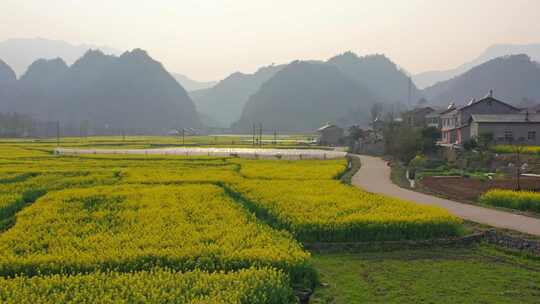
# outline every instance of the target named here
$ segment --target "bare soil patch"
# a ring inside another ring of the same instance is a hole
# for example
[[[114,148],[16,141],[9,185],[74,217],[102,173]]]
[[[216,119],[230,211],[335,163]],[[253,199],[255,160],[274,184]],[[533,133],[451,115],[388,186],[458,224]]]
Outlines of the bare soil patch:
[[[483,181],[475,178],[459,177],[441,177],[431,176],[429,177],[425,177],[420,183],[423,189],[458,201],[474,201],[482,194],[491,189],[515,189],[516,185],[515,179],[499,179],[488,181]],[[521,177],[521,188],[523,189],[535,191],[540,191],[540,178],[532,177]]]

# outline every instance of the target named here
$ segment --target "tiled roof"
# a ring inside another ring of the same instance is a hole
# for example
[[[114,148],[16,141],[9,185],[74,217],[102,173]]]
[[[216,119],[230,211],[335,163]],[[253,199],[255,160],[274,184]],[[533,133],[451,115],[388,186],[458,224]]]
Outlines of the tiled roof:
[[[336,125],[328,123],[329,124],[326,124],[318,129],[316,130],[319,131],[323,131],[330,128],[333,128],[338,127]]]
[[[472,115],[471,118],[472,121],[482,123],[527,123],[525,122],[534,123],[540,123],[540,114],[532,114],[521,113],[517,114],[480,114]]]

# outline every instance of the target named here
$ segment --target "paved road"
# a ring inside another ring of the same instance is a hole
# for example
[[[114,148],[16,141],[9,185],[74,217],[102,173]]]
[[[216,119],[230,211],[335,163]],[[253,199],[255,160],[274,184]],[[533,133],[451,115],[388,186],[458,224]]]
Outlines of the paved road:
[[[353,185],[374,193],[379,193],[423,204],[439,206],[445,208],[455,215],[467,220],[489,225],[496,227],[509,229],[540,236],[540,219],[533,218],[501,211],[480,207],[448,200],[402,188],[392,183],[390,179],[390,169],[383,160],[379,158],[361,155],[363,156],[358,156],[361,160],[361,169],[353,176],[352,181]]]

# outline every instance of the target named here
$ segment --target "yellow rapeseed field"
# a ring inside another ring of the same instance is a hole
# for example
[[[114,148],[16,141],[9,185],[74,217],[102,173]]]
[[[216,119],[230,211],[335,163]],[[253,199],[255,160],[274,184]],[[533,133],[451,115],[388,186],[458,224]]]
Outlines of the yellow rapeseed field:
[[[229,273],[219,272],[210,273],[198,270],[182,273],[164,269],[156,269],[132,273],[106,272],[97,272],[88,274],[39,276],[33,277],[0,278],[0,302],[6,304],[19,304],[28,303],[51,304],[65,303],[82,304],[106,304],[129,303],[151,304],[172,303],[201,304],[205,303],[236,304],[242,303],[259,304],[287,304],[296,302],[287,278],[283,273],[273,269],[261,269],[252,268]]]
[[[362,191],[334,180],[290,181],[281,181],[249,180],[232,186],[233,191],[244,198],[257,212],[266,216],[279,227],[285,228],[292,232],[301,240],[309,242],[326,241],[332,242],[417,239],[454,235],[458,233],[461,221],[441,208],[420,205]]]
[[[54,303],[68,298],[75,303],[93,303],[96,298],[103,299],[103,303],[112,303],[127,299],[142,303],[180,302],[197,303],[288,303],[292,286],[312,287],[318,280],[310,261],[310,254],[303,249],[300,242],[373,241],[427,238],[454,235],[460,231],[460,221],[443,210],[368,193],[341,183],[337,179],[347,168],[346,160],[327,160],[323,161],[249,160],[236,158],[133,155],[95,155],[61,156],[53,154],[51,142],[0,142],[0,302]],[[105,138],[95,142],[114,147],[115,142]],[[134,139],[125,145],[149,145]],[[127,289],[123,284],[134,286]]]
[[[507,208],[525,211],[530,211],[540,213],[540,193],[536,192],[526,191],[517,191],[509,190],[495,189],[487,192],[480,197],[480,202],[486,204],[494,206]]]

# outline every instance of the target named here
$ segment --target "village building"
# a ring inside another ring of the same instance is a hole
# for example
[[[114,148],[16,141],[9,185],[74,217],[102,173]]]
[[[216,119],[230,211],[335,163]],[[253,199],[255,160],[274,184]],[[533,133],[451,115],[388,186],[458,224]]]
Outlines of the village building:
[[[370,123],[372,129],[376,132],[382,132],[385,124],[383,120],[378,117]]]
[[[441,122],[440,118],[442,114],[446,113],[448,109],[443,109],[445,110],[436,110],[430,113],[425,116],[426,125],[427,127],[431,127],[439,129],[441,128]]]
[[[494,98],[493,98],[491,91],[490,94],[484,98],[477,101],[472,99],[467,105],[458,108],[451,105],[447,110],[440,115],[440,123],[442,135],[442,144],[452,144],[461,145],[471,139],[471,135],[470,124],[472,115],[489,114],[493,115],[512,114],[516,114],[520,112],[520,109]]]
[[[327,123],[327,124],[316,130],[319,135],[318,142],[321,145],[326,145],[335,146],[341,143],[341,141],[343,138],[344,134],[344,130],[341,128],[333,124]]]
[[[533,114],[538,113],[540,113],[540,104],[537,104],[537,105],[526,108],[522,110],[523,113],[527,113],[526,112]]]
[[[535,113],[533,114],[527,113],[509,114],[504,114],[500,115],[494,114],[482,114],[472,115],[470,119],[470,138],[477,138],[484,134],[489,134],[493,141],[498,144],[517,143],[529,145],[540,145],[540,114]]]
[[[426,119],[427,115],[428,115],[435,112],[434,108],[428,107],[421,107],[402,113],[402,116],[403,122],[407,123],[409,126],[414,127],[423,127],[427,125],[427,121]]]

